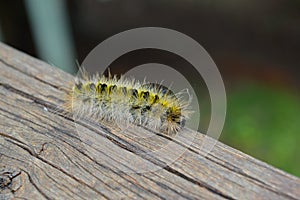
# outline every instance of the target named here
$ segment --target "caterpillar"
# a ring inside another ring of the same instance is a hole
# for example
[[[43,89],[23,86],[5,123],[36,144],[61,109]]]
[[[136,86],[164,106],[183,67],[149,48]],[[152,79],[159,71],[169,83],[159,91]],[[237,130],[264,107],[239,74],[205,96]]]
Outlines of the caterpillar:
[[[117,125],[125,127],[130,124],[145,127],[152,130],[161,132],[170,135],[176,133],[185,126],[186,119],[188,119],[191,112],[188,108],[190,101],[183,98],[182,92],[175,94],[170,90],[160,84],[153,84],[146,81],[141,82],[132,78],[126,78],[124,75],[117,79],[117,76],[106,76],[97,74],[92,76],[88,75],[87,72],[83,72],[81,77],[76,77],[75,82],[70,89],[66,97],[65,109],[77,116],[82,117],[89,118],[98,122],[104,121],[113,123]]]

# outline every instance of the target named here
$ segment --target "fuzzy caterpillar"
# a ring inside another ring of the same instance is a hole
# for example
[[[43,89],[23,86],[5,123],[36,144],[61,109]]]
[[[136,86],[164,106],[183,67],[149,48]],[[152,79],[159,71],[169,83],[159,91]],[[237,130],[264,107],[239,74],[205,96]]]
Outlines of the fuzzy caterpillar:
[[[77,77],[73,86],[68,93],[65,106],[66,110],[79,117],[83,116],[100,122],[103,121],[112,122],[118,125],[126,126],[130,124],[134,124],[167,134],[176,134],[184,125],[191,112],[188,109],[189,101],[184,100],[182,93],[173,94],[169,89],[157,84],[152,84],[145,81],[142,83],[133,79],[128,79],[123,76],[119,79],[115,76],[106,77],[103,75],[99,75],[89,76],[85,71],[82,78]]]

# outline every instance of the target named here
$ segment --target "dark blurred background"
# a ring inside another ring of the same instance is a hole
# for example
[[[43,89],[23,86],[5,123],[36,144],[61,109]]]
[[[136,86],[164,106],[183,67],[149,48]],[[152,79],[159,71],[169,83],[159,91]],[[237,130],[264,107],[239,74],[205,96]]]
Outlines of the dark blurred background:
[[[288,172],[300,177],[300,106],[299,102],[300,68],[300,0],[274,0],[270,1],[250,0],[168,0],[50,0],[31,0],[5,1],[1,0],[0,5],[0,40],[18,49],[72,73],[76,71],[76,60],[80,63],[95,46],[110,36],[129,29],[148,26],[163,27],[179,31],[191,37],[201,44],[208,52],[219,68],[225,84],[228,100],[227,117],[225,126],[220,140],[225,143]],[[170,65],[179,65],[183,67],[188,64],[175,56],[164,52],[149,50],[130,52],[117,60],[112,64],[126,67],[155,61]],[[209,118],[209,97],[203,94],[203,114],[203,131]]]

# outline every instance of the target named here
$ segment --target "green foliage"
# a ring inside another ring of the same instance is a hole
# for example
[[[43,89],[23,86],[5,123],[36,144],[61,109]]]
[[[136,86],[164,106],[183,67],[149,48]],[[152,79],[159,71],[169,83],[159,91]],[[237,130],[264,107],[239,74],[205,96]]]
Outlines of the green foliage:
[[[300,148],[299,144],[300,140],[300,98],[292,93],[291,91],[254,84],[246,84],[232,91],[227,91],[228,99],[227,116],[225,126],[222,134],[220,140],[225,143],[255,157],[295,175],[300,177]]]

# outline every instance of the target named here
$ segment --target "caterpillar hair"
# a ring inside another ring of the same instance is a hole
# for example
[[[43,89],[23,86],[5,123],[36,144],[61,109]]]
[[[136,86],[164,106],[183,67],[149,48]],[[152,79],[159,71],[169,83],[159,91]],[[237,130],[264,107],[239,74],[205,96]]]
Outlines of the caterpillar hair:
[[[153,84],[146,81],[142,82],[136,80],[132,78],[126,78],[123,76],[119,77],[110,75],[107,77],[98,74],[96,75],[90,76],[85,70],[81,69],[81,76],[76,77],[74,85],[70,88],[66,98],[66,102],[64,106],[67,111],[73,113],[74,116],[88,118],[100,123],[103,121],[113,123],[116,125],[125,127],[131,124],[141,126],[167,134],[172,134],[176,133],[185,126],[185,122],[189,117],[191,112],[188,108],[191,98],[186,101],[183,95],[184,91],[175,94],[167,88],[159,84]]]

